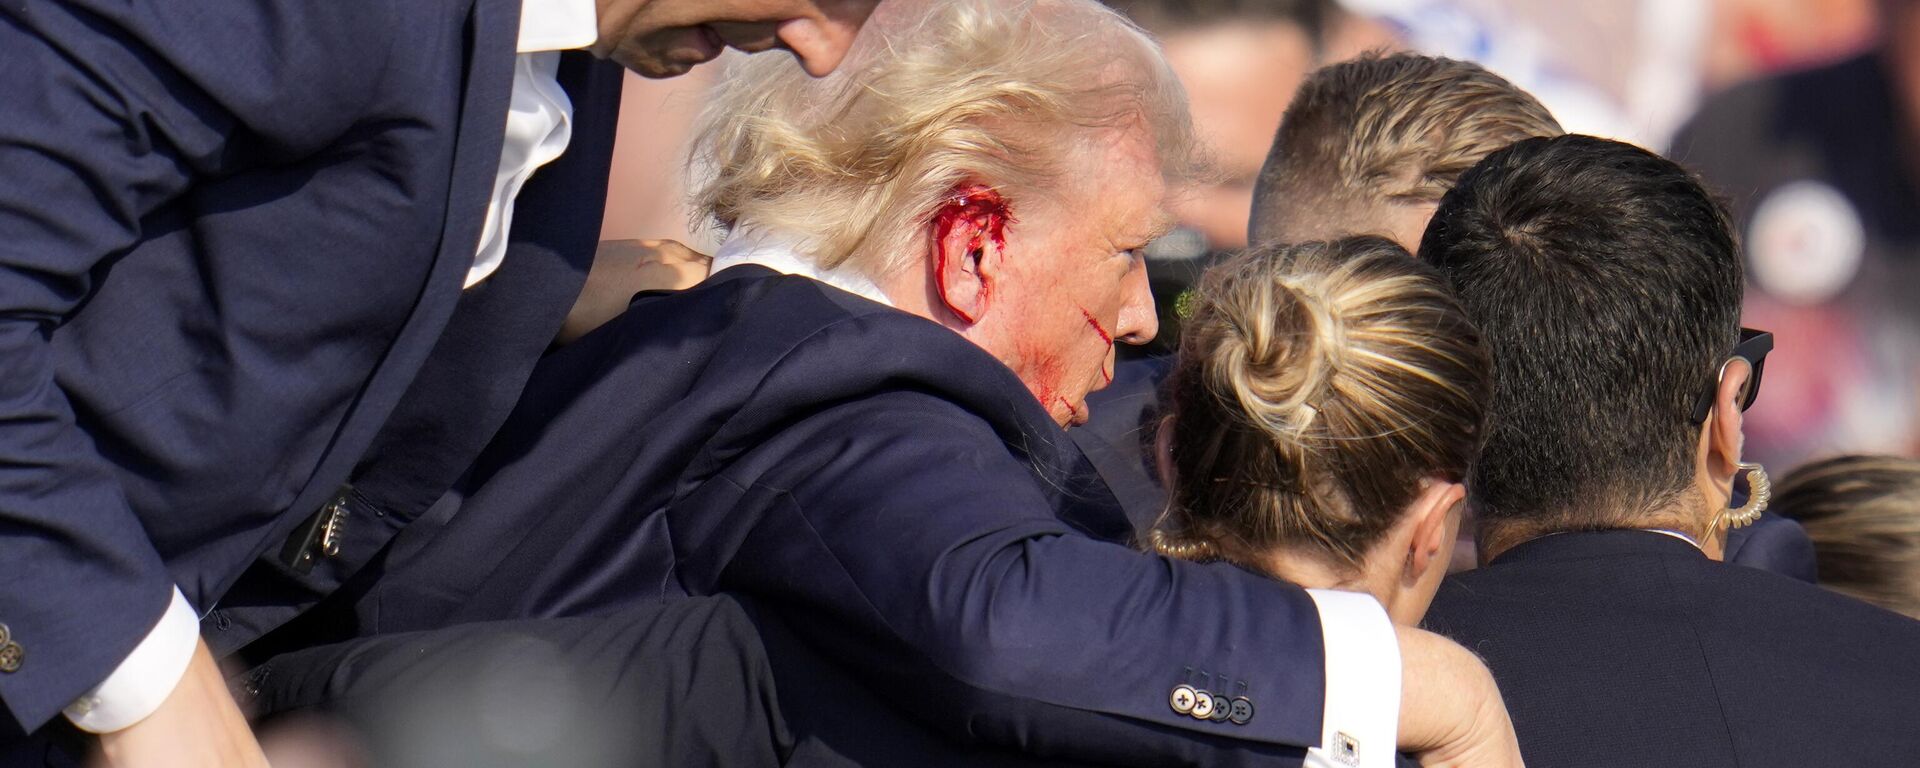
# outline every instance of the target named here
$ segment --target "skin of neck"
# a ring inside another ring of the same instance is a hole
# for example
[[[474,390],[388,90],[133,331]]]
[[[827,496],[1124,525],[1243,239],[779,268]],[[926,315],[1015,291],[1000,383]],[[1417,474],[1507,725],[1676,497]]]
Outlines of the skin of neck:
[[[1665,495],[1665,503],[1645,505],[1645,497],[1627,493],[1603,494],[1584,500],[1570,513],[1531,515],[1525,519],[1480,517],[1476,539],[1482,566],[1521,543],[1552,534],[1577,531],[1646,529],[1675,531],[1692,539],[1710,559],[1724,560],[1727,526],[1725,522],[1744,445],[1742,401],[1752,370],[1747,362],[1736,358],[1723,365],[1713,395],[1714,406],[1699,429],[1695,443],[1693,481],[1678,493]]]
[[[1456,483],[1430,485],[1404,512],[1399,522],[1368,550],[1357,564],[1338,562],[1321,549],[1298,546],[1281,546],[1247,558],[1231,558],[1275,578],[1311,589],[1334,589],[1369,593],[1379,601],[1395,624],[1415,627],[1424,616],[1446,572],[1450,558],[1452,541],[1457,537],[1464,489]]]
[[[1491,520],[1483,517],[1476,535],[1481,566],[1526,541],[1558,533],[1598,530],[1663,530],[1681,533],[1694,541],[1710,559],[1724,560],[1726,526],[1716,510],[1724,510],[1730,502],[1732,482],[1730,472],[1724,479],[1708,469],[1714,448],[1707,429],[1703,429],[1697,449],[1695,479],[1686,491],[1671,495],[1671,502],[1650,509],[1636,512],[1620,507],[1621,502],[1614,502],[1615,510],[1601,505],[1580,510],[1578,519],[1568,515],[1548,516],[1554,522],[1542,523],[1526,520]],[[1569,523],[1574,519],[1609,522],[1602,524]]]

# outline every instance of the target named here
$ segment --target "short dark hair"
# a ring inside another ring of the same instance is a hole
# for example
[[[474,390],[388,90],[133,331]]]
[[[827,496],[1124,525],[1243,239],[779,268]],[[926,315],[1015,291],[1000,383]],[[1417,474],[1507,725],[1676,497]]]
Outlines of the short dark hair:
[[[1527,92],[1473,62],[1409,53],[1376,53],[1319,68],[1306,79],[1294,96],[1279,127],[1256,185],[1250,230],[1254,242],[1295,241],[1329,236],[1328,223],[1342,228],[1340,232],[1361,233],[1380,223],[1380,214],[1398,204],[1435,204],[1466,170],[1492,152],[1520,139],[1564,133],[1549,111]]]
[[[1301,28],[1316,51],[1322,47],[1327,26],[1341,13],[1336,0],[1103,0],[1104,4],[1120,12],[1140,27],[1161,38],[1185,30],[1224,24],[1267,21],[1293,24]]]
[[[1443,271],[1492,352],[1495,382],[1488,441],[1468,487],[1484,525],[1513,524],[1533,532],[1645,524],[1648,514],[1668,509],[1694,481],[1699,425],[1691,418],[1696,399],[1713,381],[1738,340],[1743,273],[1727,212],[1694,175],[1668,160],[1632,145],[1586,136],[1525,139],[1482,160],[1444,197],[1425,234],[1419,256]]]

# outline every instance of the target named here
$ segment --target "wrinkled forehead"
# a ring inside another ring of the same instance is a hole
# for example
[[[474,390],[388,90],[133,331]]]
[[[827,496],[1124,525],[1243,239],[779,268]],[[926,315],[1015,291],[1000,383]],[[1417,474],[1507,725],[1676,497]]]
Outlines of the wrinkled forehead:
[[[1063,139],[1060,172],[1048,176],[1041,194],[1023,196],[1030,209],[1039,208],[1050,218],[1089,228],[1125,248],[1136,247],[1173,229],[1175,218],[1170,209],[1173,196],[1186,185],[1180,180],[1166,177],[1160,151],[1151,132],[1142,125],[1077,129]]]

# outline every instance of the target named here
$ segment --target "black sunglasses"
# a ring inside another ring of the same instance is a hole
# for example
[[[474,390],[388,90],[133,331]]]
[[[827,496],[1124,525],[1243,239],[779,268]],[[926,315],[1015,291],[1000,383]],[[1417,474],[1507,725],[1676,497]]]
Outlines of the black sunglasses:
[[[1748,362],[1752,370],[1739,406],[1742,411],[1748,409],[1756,399],[1760,386],[1765,356],[1772,350],[1774,343],[1772,333],[1743,327],[1740,331],[1740,339],[1729,359],[1738,358]],[[1719,385],[1717,372],[1715,380],[1709,384],[1696,403],[1692,416],[1693,422],[1697,424],[1704,423],[1710,414]]]

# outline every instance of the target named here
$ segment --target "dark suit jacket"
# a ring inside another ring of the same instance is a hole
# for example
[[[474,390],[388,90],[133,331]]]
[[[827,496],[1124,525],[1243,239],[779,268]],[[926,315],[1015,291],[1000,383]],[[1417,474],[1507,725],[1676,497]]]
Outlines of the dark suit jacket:
[[[70,0],[0,5],[0,262],[0,549],[8,583],[0,593],[0,622],[26,651],[20,670],[0,675],[0,733],[34,729],[107,674],[154,624],[176,582],[196,608],[212,608],[256,556],[275,548],[343,484],[432,356],[457,312],[499,158],[520,4],[515,0],[385,0],[377,2],[130,3]],[[528,368],[576,295],[597,234],[539,236],[523,201],[503,268],[539,276],[540,309],[516,330],[534,337]],[[489,381],[466,391],[487,396],[441,405],[468,422],[442,443],[463,467],[505,413],[519,382],[492,393]],[[597,226],[599,195],[576,186],[574,197]],[[494,338],[508,348],[525,349],[525,338]]]
[[[1088,396],[1089,420],[1068,433],[1115,495],[1138,533],[1148,531],[1165,508],[1166,494],[1158,479],[1152,451],[1162,411],[1159,396],[1160,386],[1172,369],[1173,356],[1124,360],[1117,363],[1112,383]]]
[[[1483,656],[1501,687],[1529,766],[1717,766],[1920,766],[1920,708],[1920,623],[1776,574],[1714,562],[1684,541],[1647,531],[1554,534],[1522,544],[1483,567],[1448,579],[1434,602],[1425,624]]]
[[[365,633],[427,629],[465,621],[592,614],[642,600],[730,591],[756,597],[810,644],[890,702],[953,738],[1013,747],[1034,754],[1120,764],[1299,762],[1301,746],[1319,741],[1324,664],[1315,610],[1305,593],[1234,568],[1163,560],[1124,547],[1131,526],[1069,441],[1010,370],[947,328],[811,281],[741,265],[681,294],[640,296],[624,316],[543,360],[517,410],[475,469],[465,500],[449,499],[396,539],[379,580],[340,625]],[[1171,711],[1168,695],[1181,683],[1250,697],[1258,711],[1247,724],[1197,720]]]

